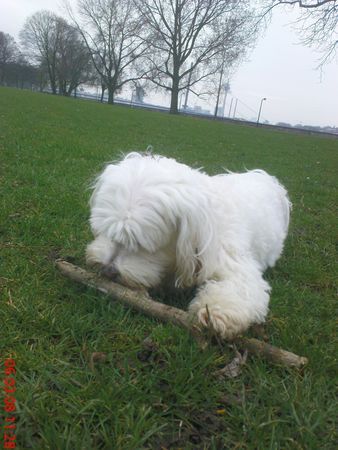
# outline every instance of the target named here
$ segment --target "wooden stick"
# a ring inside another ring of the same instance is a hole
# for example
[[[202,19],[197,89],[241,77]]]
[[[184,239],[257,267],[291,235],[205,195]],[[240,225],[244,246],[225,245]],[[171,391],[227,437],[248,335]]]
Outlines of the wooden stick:
[[[66,261],[60,259],[55,262],[57,267],[63,275],[75,281],[95,289],[122,303],[127,305],[147,315],[165,322],[169,322],[184,328],[190,332],[203,348],[209,344],[205,334],[197,325],[192,323],[188,313],[180,309],[154,301],[146,291],[134,290],[108,280],[92,272],[87,271]],[[262,341],[252,338],[239,337],[232,341],[240,348],[247,349],[249,353],[256,355],[262,356],[272,362],[290,367],[295,367],[299,368],[307,364],[308,359],[290,352],[275,347]]]

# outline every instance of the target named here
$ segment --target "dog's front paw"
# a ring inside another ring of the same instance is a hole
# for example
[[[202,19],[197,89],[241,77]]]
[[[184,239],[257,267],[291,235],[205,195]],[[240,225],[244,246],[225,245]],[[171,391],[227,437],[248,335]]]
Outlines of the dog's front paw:
[[[217,305],[211,306],[205,305],[195,312],[194,314],[197,321],[200,324],[204,327],[208,328],[220,336],[225,339],[231,339],[242,332],[247,328],[238,318],[239,317],[234,317],[230,314],[223,310]]]

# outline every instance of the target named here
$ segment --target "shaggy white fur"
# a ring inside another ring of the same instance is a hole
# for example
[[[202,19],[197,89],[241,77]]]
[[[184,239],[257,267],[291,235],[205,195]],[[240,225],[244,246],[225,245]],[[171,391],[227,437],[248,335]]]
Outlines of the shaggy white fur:
[[[288,228],[290,205],[286,191],[276,178],[259,169],[240,174],[230,173],[212,176],[165,157],[130,153],[120,162],[108,165],[96,181],[91,199],[91,226],[95,239],[87,248],[87,262],[104,266],[104,273],[117,281],[132,287],[154,287],[171,278],[177,287],[199,286],[196,296],[188,307],[191,313],[202,325],[207,325],[210,319],[215,330],[221,335],[229,338],[243,331],[253,323],[264,322],[268,309],[270,286],[262,277],[264,270],[274,265],[281,253]]]

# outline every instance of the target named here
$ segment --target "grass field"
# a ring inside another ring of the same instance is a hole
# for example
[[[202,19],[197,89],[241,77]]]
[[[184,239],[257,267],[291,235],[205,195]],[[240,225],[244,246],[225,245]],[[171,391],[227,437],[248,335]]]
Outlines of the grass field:
[[[17,448],[42,450],[143,449],[336,449],[334,388],[337,368],[334,332],[336,254],[334,245],[338,139],[301,135],[163,114],[15,90],[0,88],[0,274],[1,318],[0,352],[1,360],[11,355],[16,360]],[[239,378],[220,380],[212,374],[232,356],[231,351],[215,348],[202,353],[184,331],[146,318],[60,276],[52,264],[56,256],[71,257],[80,265],[84,265],[84,248],[91,237],[88,225],[88,185],[106,162],[129,150],[144,150],[151,144],[156,152],[170,156],[214,174],[226,167],[231,170],[262,168],[277,176],[288,189],[294,206],[290,232],[282,259],[266,275],[273,289],[266,331],[272,344],[309,357],[309,365],[302,370],[285,369],[250,356]],[[88,358],[94,352],[108,352],[107,361],[90,368]],[[149,357],[141,357],[142,343],[150,335],[156,348]]]

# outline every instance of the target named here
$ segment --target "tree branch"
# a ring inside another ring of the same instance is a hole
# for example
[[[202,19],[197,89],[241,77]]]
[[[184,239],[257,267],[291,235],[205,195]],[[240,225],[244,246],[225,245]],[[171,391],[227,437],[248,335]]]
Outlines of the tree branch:
[[[196,324],[192,323],[187,312],[177,308],[157,302],[150,298],[146,291],[135,291],[133,290],[103,278],[94,273],[89,272],[66,261],[61,260],[57,260],[55,264],[63,275],[77,282],[95,289],[122,303],[139,311],[151,317],[180,326],[190,332],[202,347],[206,347],[209,343],[204,333]],[[262,341],[251,338],[239,337],[233,341],[239,347],[247,350],[251,353],[258,356],[262,356],[272,362],[286,366],[299,368],[303,366],[308,362],[307,358],[292,353],[275,347]]]
[[[300,8],[309,9],[317,8],[322,6],[328,3],[335,3],[336,0],[326,0],[318,1],[315,3],[304,3],[303,1],[299,0],[290,1],[284,0],[286,1],[281,0],[281,1],[276,2],[276,4],[287,4],[291,5],[298,4]]]

